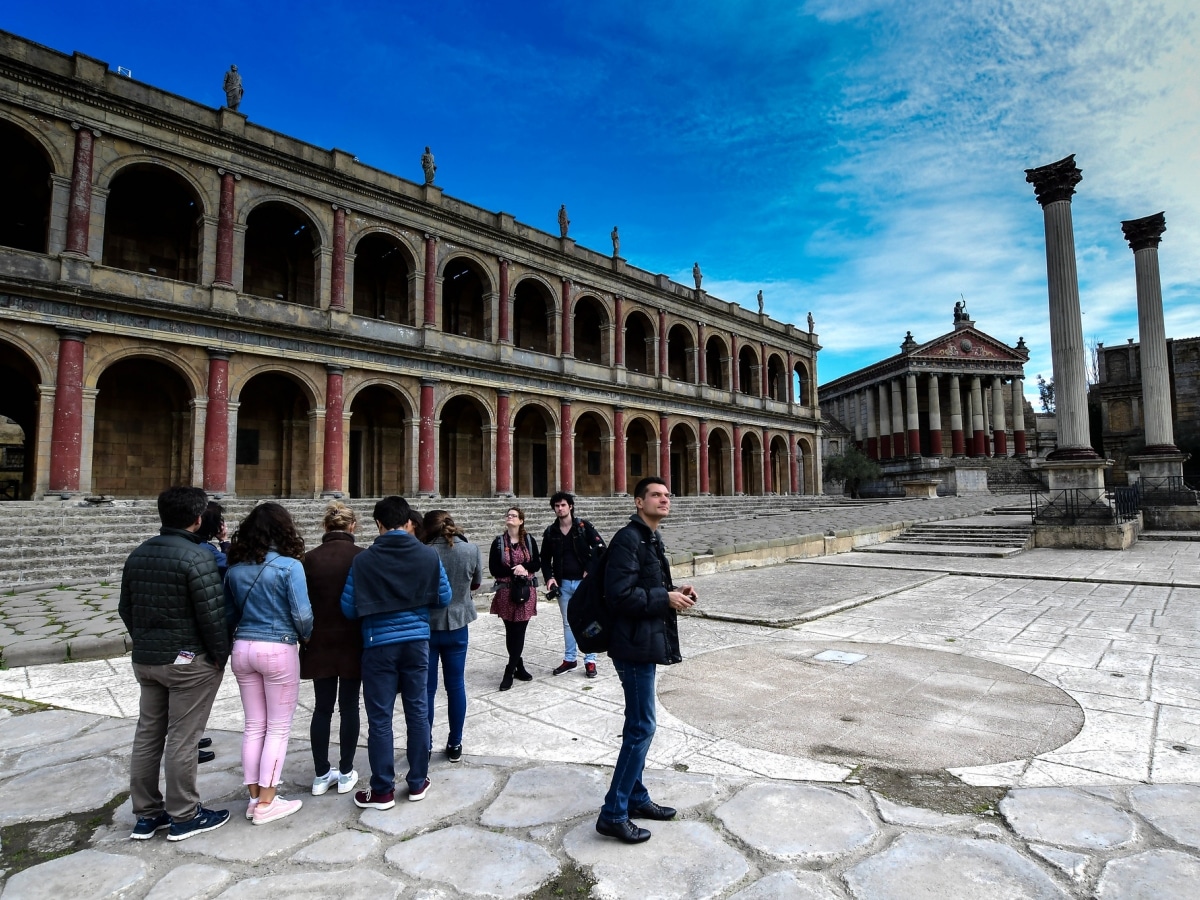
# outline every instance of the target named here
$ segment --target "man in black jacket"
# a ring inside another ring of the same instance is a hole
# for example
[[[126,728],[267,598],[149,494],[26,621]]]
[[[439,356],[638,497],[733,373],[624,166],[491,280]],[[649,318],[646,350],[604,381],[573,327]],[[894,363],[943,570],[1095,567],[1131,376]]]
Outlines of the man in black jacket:
[[[160,533],[130,553],[123,572],[119,612],[132,640],[132,669],[141,687],[139,717],[132,750],[130,783],[133,812],[138,817],[131,839],[150,839],[160,830],[169,829],[167,840],[177,841],[220,827],[229,819],[228,811],[202,808],[197,787],[197,743],[206,725],[231,649],[222,584],[214,554],[202,546],[198,533],[208,500],[201,488],[171,487],[158,496],[158,508],[162,525]],[[166,798],[160,790],[158,774],[165,753]]]
[[[574,516],[575,498],[570,492],[558,491],[550,498],[550,505],[557,519],[544,531],[541,549],[541,569],[546,578],[547,597],[552,598],[556,592],[563,623],[565,649],[562,663],[552,671],[555,676],[577,667],[578,646],[567,619],[567,610],[570,599],[581,582],[590,561],[604,549],[605,543],[590,522]],[[585,674],[588,679],[597,676],[596,653],[585,654]]]
[[[681,662],[676,612],[692,607],[698,598],[691,585],[674,586],[658,528],[670,510],[670,492],[664,480],[654,476],[641,479],[635,489],[636,514],[612,539],[609,549],[604,593],[614,617],[609,655],[620,678],[625,698],[625,714],[621,746],[611,783],[595,827],[599,833],[631,844],[648,840],[652,833],[636,825],[629,817],[667,821],[675,816],[676,810],[653,803],[642,781],[643,766],[656,729],[655,702],[656,666]]]

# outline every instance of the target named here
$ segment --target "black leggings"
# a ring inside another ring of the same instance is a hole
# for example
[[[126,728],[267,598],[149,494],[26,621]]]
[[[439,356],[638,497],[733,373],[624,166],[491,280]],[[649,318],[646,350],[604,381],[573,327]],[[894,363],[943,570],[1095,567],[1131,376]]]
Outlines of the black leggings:
[[[353,770],[355,753],[360,731],[359,693],[361,680],[333,677],[313,679],[315,699],[314,709],[310,727],[310,739],[316,775],[320,776],[328,773],[331,767],[328,757],[332,716],[336,699],[340,717],[340,772],[348,774]]]
[[[509,664],[516,665],[522,656],[528,624],[528,620],[515,622],[504,620],[506,650],[509,657]]]

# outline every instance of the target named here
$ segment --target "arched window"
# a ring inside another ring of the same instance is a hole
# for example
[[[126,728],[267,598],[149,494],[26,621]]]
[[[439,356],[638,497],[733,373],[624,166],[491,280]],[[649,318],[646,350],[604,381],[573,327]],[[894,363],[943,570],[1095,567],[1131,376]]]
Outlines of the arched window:
[[[123,169],[111,183],[106,205],[102,262],[107,266],[193,283],[198,282],[199,234],[203,212],[199,199],[188,182],[170,170],[156,165],[135,165]]]
[[[410,268],[404,248],[399,241],[387,234],[373,233],[362,238],[355,247],[353,305],[355,315],[412,326],[415,322],[410,295]]]
[[[8,122],[0,120],[0,245],[38,253],[46,253],[51,194],[51,163],[40,145],[22,129]]]
[[[267,202],[252,210],[247,220],[244,261],[244,293],[310,306],[316,305],[314,252],[319,241],[314,224],[294,206],[279,202]]]

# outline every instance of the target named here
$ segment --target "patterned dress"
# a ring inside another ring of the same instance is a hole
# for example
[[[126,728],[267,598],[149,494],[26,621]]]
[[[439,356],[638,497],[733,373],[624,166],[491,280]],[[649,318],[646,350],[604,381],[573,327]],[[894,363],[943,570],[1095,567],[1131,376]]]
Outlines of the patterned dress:
[[[489,611],[506,621],[517,622],[528,621],[537,614],[536,588],[530,587],[530,599],[523,603],[514,603],[511,599],[511,569],[517,565],[523,565],[531,574],[537,571],[539,564],[539,558],[533,538],[529,537],[529,546],[522,544],[511,544],[506,533],[499,536],[500,550],[498,555],[493,548],[490,561],[490,568],[497,581],[497,590],[493,597]]]

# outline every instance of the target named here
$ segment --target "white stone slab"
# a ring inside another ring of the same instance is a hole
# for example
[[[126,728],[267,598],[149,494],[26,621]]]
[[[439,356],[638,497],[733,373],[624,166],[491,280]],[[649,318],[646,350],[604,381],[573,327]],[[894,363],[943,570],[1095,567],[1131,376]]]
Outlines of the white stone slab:
[[[395,900],[407,885],[390,875],[385,875],[373,870],[359,867],[351,870],[268,876],[243,880],[219,895],[219,900],[328,900],[333,897],[339,900]]]
[[[327,837],[301,849],[290,858],[295,862],[325,865],[358,863],[370,856],[380,846],[380,839],[372,834],[355,831],[345,831]]]
[[[118,897],[146,878],[146,865],[140,860],[129,856],[105,853],[94,850],[83,850],[78,853],[48,861],[20,872],[8,880],[2,895],[3,900],[101,900],[105,898]]]
[[[784,871],[769,875],[731,896],[728,900],[831,900],[842,896],[841,892],[824,876],[813,872],[803,871]]]
[[[595,769],[561,765],[535,767],[513,773],[498,797],[483,813],[480,822],[483,826],[512,827],[529,827],[568,820],[587,813],[593,813],[602,805],[607,786],[601,772]]]
[[[747,786],[732,799],[716,809],[715,814],[732,833],[761,851],[777,858],[811,863],[831,861],[855,851],[869,843],[878,832],[876,825],[860,804],[840,792],[811,786],[771,783],[759,783]]]
[[[1158,849],[1111,861],[1103,869],[1096,893],[1097,900],[1193,900],[1197,895],[1197,884],[1200,880],[1200,861],[1183,853],[1174,850]]]
[[[1140,786],[1130,791],[1130,799],[1135,811],[1154,827],[1178,843],[1200,849],[1200,787],[1194,785],[1173,784],[1165,785]]]
[[[299,811],[285,818],[263,825],[255,825],[244,818],[245,805],[230,804],[230,822],[217,830],[195,836],[177,844],[180,852],[222,860],[252,863],[284,855],[319,836],[341,828],[359,812],[348,797],[345,802],[337,805],[322,805],[306,802]]]
[[[233,875],[229,870],[214,866],[196,863],[188,863],[175,868],[157,882],[147,896],[145,900],[200,900],[209,896],[232,879]]]
[[[446,770],[431,784],[427,798],[419,803],[410,803],[400,794],[396,806],[388,810],[367,809],[361,811],[360,821],[362,825],[387,834],[402,837],[428,830],[432,826],[459,813],[463,810],[482,802],[490,793],[495,785],[496,774],[493,769],[474,766],[460,765]]]
[[[104,806],[118,794],[128,789],[128,767],[106,757],[101,757],[68,763],[29,772],[23,775],[0,782],[0,827],[23,822],[42,821],[74,813],[90,811]],[[72,785],[70,790],[48,791],[46,785]]]
[[[1135,821],[1122,810],[1098,798],[1073,790],[1060,788],[1037,789],[1020,789],[1010,792],[999,804],[1000,811],[1011,828],[1026,840],[1084,850],[1110,850],[1129,845],[1137,838]]]
[[[560,865],[546,850],[536,844],[478,828],[459,825],[413,838],[394,845],[385,854],[387,861],[411,877],[447,884],[460,893],[479,894],[504,900],[527,896],[558,873]]]

